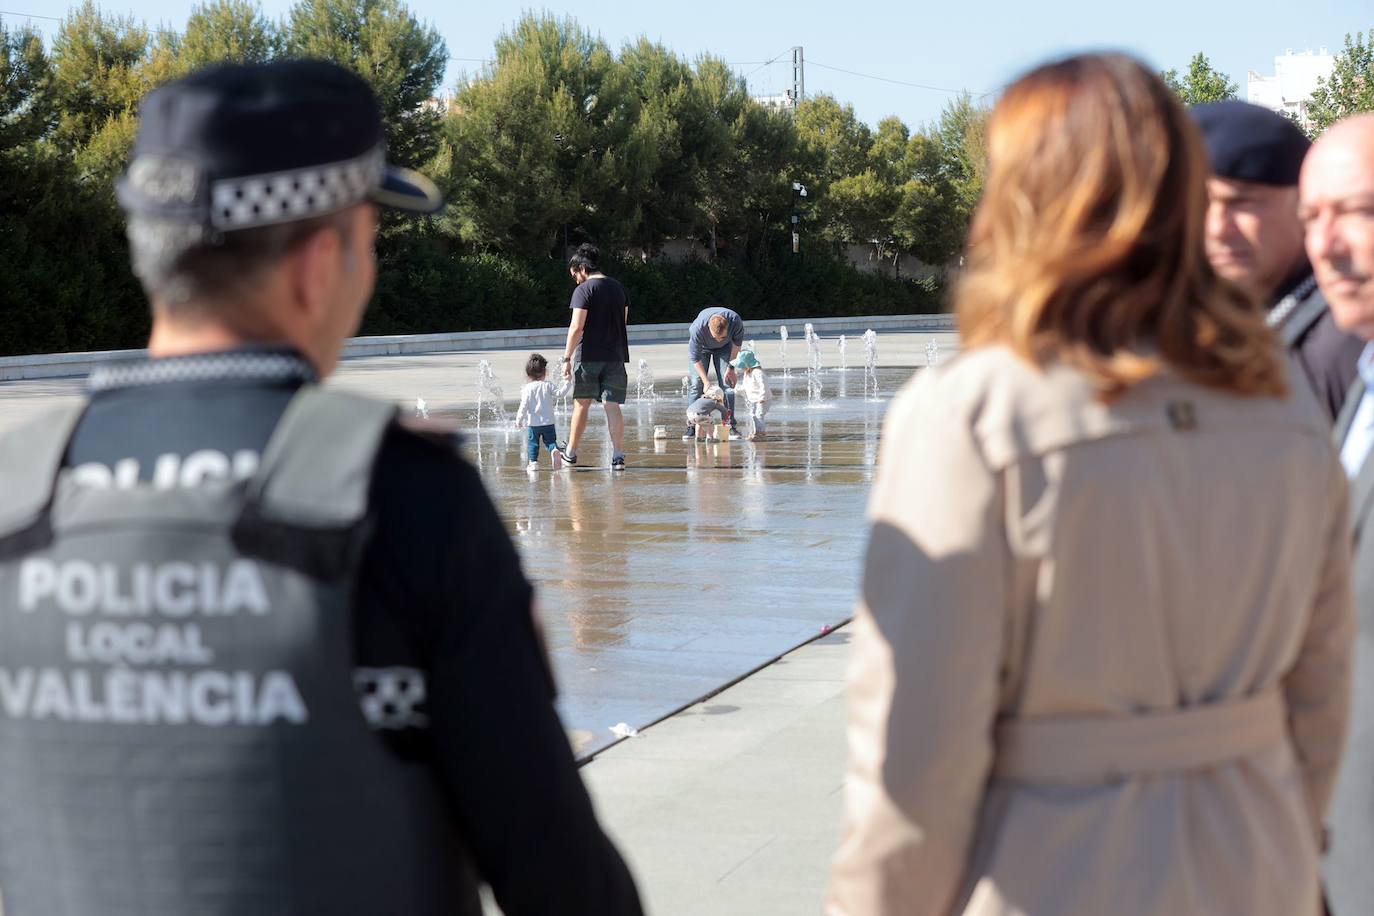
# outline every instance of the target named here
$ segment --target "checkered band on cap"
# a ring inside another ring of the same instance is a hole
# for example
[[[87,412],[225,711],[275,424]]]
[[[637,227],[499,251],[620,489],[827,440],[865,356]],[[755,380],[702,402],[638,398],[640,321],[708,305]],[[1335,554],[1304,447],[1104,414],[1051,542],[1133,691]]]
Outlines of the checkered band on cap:
[[[317,375],[309,363],[295,353],[247,352],[225,352],[116,362],[95,366],[90,373],[87,384],[90,391],[96,391],[141,386],[219,381],[250,381],[311,383],[317,380]]]
[[[355,159],[275,173],[221,180],[211,184],[211,226],[218,231],[232,231],[309,218],[342,209],[367,199],[381,184],[385,167],[384,151],[379,147]]]

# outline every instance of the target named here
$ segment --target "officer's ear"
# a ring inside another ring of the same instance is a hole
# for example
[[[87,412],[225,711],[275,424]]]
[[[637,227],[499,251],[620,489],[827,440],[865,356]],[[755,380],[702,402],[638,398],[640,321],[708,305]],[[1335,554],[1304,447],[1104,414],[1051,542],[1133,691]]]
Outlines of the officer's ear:
[[[328,309],[342,280],[349,254],[341,228],[331,222],[321,226],[295,246],[288,257],[288,280],[297,317],[311,321],[318,320]]]

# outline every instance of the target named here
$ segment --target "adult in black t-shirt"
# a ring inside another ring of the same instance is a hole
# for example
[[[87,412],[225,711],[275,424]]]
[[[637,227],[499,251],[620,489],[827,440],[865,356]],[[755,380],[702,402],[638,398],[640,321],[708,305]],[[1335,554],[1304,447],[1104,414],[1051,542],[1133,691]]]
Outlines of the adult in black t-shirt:
[[[571,466],[577,465],[577,447],[584,433],[593,401],[602,402],[605,411],[609,435],[612,443],[612,470],[623,470],[625,466],[623,446],[624,421],[621,406],[625,401],[627,385],[626,364],[629,360],[627,331],[629,296],[623,285],[599,270],[600,252],[594,245],[581,244],[569,263],[569,271],[577,286],[569,303],[573,312],[562,362],[564,375],[573,379],[574,408],[568,442],[561,452],[564,462]]]

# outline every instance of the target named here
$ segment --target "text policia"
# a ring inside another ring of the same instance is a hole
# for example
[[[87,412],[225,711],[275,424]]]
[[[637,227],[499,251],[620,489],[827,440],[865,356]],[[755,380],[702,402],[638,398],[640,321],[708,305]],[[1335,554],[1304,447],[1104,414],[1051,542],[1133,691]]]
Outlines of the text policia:
[[[223,565],[213,563],[117,564],[27,559],[18,570],[19,619],[8,621],[9,627],[23,627],[23,618],[55,613],[67,617],[60,638],[68,664],[0,669],[0,712],[9,717],[94,723],[198,725],[202,726],[300,724],[308,720],[307,708],[293,677],[286,671],[234,671],[209,668],[215,657],[201,626],[244,615],[263,619],[273,612],[258,564],[242,559]]]

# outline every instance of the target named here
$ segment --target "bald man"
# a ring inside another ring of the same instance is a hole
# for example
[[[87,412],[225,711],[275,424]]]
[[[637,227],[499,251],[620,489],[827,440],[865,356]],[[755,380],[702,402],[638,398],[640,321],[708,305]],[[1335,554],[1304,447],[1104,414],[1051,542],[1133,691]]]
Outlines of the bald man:
[[[1298,362],[1331,421],[1336,419],[1355,376],[1355,365],[1364,342],[1338,329],[1315,281],[1304,248],[1303,228],[1297,213],[1299,174],[1311,143],[1294,122],[1264,107],[1231,99],[1194,106],[1190,111],[1203,136],[1212,172],[1207,183],[1209,202],[1204,228],[1207,254],[1216,272],[1250,291],[1267,310],[1268,320]]]
[[[1354,541],[1354,584],[1360,623],[1356,653],[1353,707],[1349,742],[1330,816],[1331,835],[1326,871],[1331,909],[1336,916],[1374,913],[1374,526],[1366,537],[1363,529],[1374,513],[1374,114],[1366,114],[1336,124],[1314,145],[1303,166],[1300,185],[1299,212],[1304,226],[1306,250],[1323,293],[1340,328],[1368,342],[1357,362],[1358,373],[1336,426],[1336,442],[1351,485],[1352,528]]]

